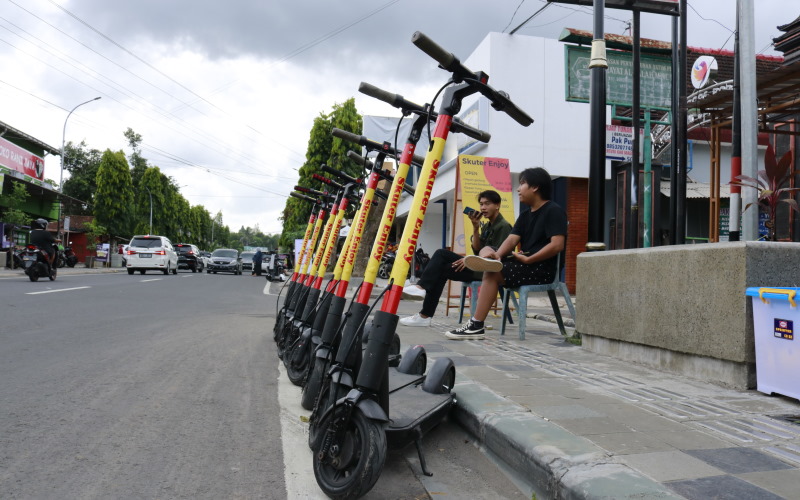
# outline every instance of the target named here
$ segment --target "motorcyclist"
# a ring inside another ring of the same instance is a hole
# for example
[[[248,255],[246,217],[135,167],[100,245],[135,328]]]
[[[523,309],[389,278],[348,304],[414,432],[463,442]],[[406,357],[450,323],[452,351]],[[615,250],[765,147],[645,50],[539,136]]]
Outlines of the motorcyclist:
[[[30,243],[35,245],[42,250],[47,253],[50,265],[52,266],[54,262],[56,240],[52,234],[46,230],[48,222],[45,218],[39,218],[32,222],[32,230],[30,233]]]

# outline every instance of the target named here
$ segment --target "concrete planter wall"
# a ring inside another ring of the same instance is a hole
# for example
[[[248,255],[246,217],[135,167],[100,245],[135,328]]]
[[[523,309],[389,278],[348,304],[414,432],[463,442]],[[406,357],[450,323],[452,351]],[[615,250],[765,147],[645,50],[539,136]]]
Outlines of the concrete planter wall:
[[[769,242],[731,242],[587,253],[580,254],[577,263],[577,295],[581,301],[575,329],[582,335],[584,348],[700,379],[739,388],[755,388],[755,361],[752,307],[744,291],[751,286],[800,286],[800,244]]]

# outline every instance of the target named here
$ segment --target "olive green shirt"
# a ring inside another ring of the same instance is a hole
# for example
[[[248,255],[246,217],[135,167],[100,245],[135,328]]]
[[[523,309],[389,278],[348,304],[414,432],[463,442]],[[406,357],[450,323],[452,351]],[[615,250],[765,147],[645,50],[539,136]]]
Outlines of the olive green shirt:
[[[480,243],[480,248],[488,246],[497,250],[500,246],[511,233],[512,227],[503,217],[499,212],[497,216],[493,222],[485,222],[480,224],[480,233],[479,237]],[[482,272],[475,272],[476,281],[482,279]]]

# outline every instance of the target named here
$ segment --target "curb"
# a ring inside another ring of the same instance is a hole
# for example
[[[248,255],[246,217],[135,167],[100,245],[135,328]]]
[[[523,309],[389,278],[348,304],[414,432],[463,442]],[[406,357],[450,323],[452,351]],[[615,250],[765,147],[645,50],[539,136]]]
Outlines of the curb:
[[[503,460],[514,470],[532,483],[537,491],[554,499],[674,499],[682,498],[659,483],[613,460],[605,451],[582,437],[573,435],[561,427],[532,413],[526,408],[498,395],[480,384],[461,376],[464,381],[456,383],[455,389],[457,402],[453,414],[456,420],[484,446]]]

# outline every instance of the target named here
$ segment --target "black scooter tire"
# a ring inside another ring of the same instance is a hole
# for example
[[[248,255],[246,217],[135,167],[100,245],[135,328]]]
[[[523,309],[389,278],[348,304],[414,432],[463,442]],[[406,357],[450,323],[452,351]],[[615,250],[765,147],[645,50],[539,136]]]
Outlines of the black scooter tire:
[[[338,422],[346,412],[346,408],[328,413],[329,414],[320,427],[320,432],[326,432],[329,426],[335,422],[340,423],[346,427],[340,434],[340,438],[323,453],[320,449],[329,436],[324,436],[320,441],[320,446],[314,451],[313,468],[317,483],[326,495],[333,499],[342,499],[359,498],[371,490],[380,476],[385,463],[387,448],[385,424],[369,419],[357,408],[352,409],[348,422]]]
[[[323,379],[325,375],[325,367],[327,363],[323,359],[315,357],[315,362],[308,379],[303,389],[301,400],[301,406],[308,411],[312,410],[315,402],[322,386]]]
[[[400,363],[397,368],[398,372],[406,374],[420,375],[424,375],[427,367],[427,358],[424,346],[418,345],[409,348],[404,354]]]
[[[310,356],[308,346],[310,342],[310,338],[304,342],[302,338],[298,338],[295,342],[284,354],[284,359],[289,380],[296,386],[301,386],[307,377],[310,364]]]
[[[55,268],[51,268],[49,276],[48,276],[50,281],[54,281],[55,280],[57,275],[57,271]]]
[[[37,282],[39,277],[37,273],[33,270],[32,269],[30,273],[28,273],[28,276],[31,282]]]
[[[455,383],[456,373],[454,365],[450,358],[438,358],[428,373],[421,388],[426,392],[434,394],[446,394],[450,393]]]

